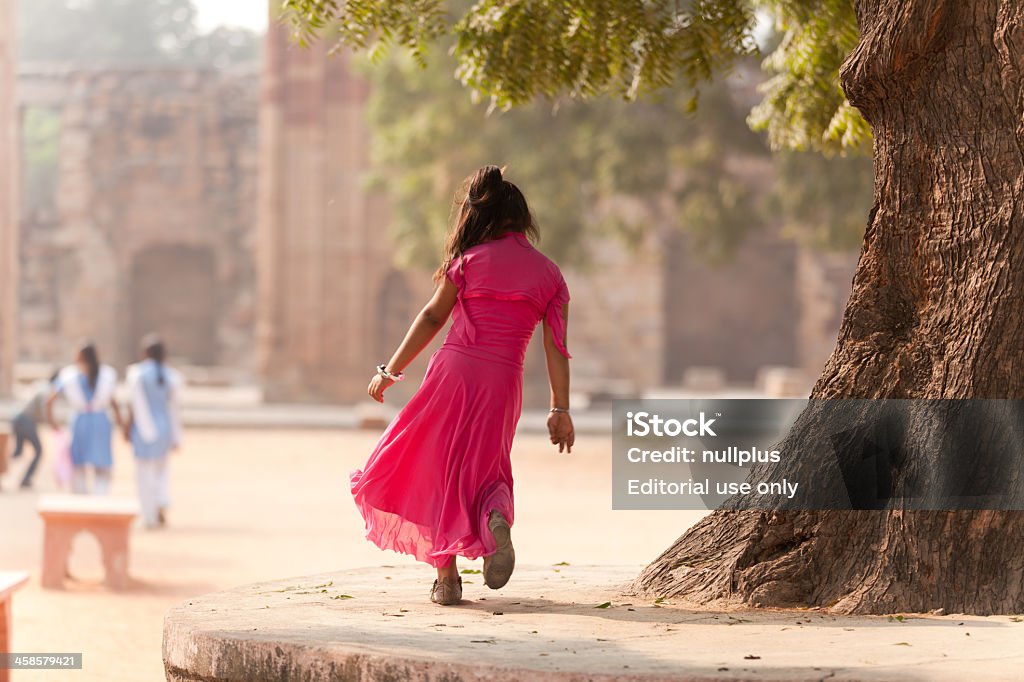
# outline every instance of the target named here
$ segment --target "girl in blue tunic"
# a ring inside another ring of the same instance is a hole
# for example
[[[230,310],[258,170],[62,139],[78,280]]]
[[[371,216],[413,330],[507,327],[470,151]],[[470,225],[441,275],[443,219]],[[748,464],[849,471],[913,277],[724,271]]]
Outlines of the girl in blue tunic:
[[[148,336],[143,341],[143,361],[128,368],[127,381],[131,397],[132,418],[126,436],[132,445],[136,462],[137,484],[143,521],[147,528],[156,528],[166,523],[166,510],[170,503],[167,463],[169,453],[179,447],[181,430],[178,406],[178,398],[183,382],[180,374],[165,365],[165,346],[158,336]]]
[[[105,494],[109,492],[113,460],[112,455],[112,437],[113,427],[108,412],[112,411],[119,428],[122,424],[121,415],[114,397],[117,383],[117,372],[111,367],[100,363],[96,346],[88,341],[78,351],[75,364],[65,367],[58,376],[54,392],[47,401],[47,415],[51,428],[58,429],[53,413],[53,404],[58,396],[64,396],[73,411],[69,424],[72,468],[71,489],[74,494]],[[92,485],[89,481],[90,469],[92,473]]]

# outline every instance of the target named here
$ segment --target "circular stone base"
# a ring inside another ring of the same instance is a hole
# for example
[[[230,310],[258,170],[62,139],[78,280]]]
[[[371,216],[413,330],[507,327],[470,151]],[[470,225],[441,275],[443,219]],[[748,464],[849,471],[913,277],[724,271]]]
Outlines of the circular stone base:
[[[964,680],[1000,679],[1024,666],[1024,655],[1019,646],[1024,627],[1007,617],[919,617],[892,620],[882,617],[841,617],[818,611],[749,611],[710,612],[623,595],[625,587],[641,568],[556,566],[519,568],[508,586],[498,592],[487,589],[478,573],[463,574],[465,600],[460,606],[440,607],[428,601],[434,571],[426,567],[383,567],[257,584],[193,599],[167,613],[164,631],[164,663],[170,682],[313,682],[322,680],[452,682],[663,680]]]

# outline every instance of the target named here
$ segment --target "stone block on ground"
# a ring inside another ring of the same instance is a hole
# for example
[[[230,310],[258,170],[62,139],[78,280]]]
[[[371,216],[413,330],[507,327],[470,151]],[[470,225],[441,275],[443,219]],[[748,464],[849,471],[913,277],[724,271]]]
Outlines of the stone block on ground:
[[[691,391],[708,392],[717,392],[723,390],[726,386],[726,377],[723,369],[716,367],[690,367],[684,371],[682,381],[683,387]]]
[[[776,398],[803,398],[808,396],[814,382],[809,379],[805,372],[797,368],[778,366],[768,366],[759,370],[756,381],[757,387],[769,397]]]

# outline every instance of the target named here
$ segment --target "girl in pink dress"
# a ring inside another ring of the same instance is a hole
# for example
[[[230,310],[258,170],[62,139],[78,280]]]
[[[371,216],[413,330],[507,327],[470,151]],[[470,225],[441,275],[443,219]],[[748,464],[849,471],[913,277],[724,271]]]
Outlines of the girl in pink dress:
[[[441,347],[432,355],[421,387],[386,429],[363,470],[351,474],[351,491],[367,527],[367,538],[380,547],[412,555],[438,569],[430,599],[443,606],[460,602],[463,588],[456,565],[456,555],[472,559],[484,556],[484,583],[494,590],[506,585],[516,562],[510,534],[514,515],[510,452],[521,409],[523,365],[526,347],[537,324],[541,321],[552,398],[548,422],[551,443],[570,453],[575,433],[568,409],[569,369],[566,333],[569,293],[558,267],[530,244],[539,235],[522,192],[494,166],[485,166],[472,175],[453,230],[447,241],[444,262],[435,275],[436,292],[414,321],[402,343],[388,363],[379,367],[367,390],[380,403],[384,392],[452,316],[453,323]]]

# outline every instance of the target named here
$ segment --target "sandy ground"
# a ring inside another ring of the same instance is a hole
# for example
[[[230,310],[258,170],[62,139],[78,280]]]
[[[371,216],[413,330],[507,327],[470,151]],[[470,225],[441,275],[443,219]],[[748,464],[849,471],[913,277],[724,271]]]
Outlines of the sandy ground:
[[[63,591],[42,590],[38,584],[43,529],[34,508],[38,494],[52,491],[52,468],[44,461],[34,493],[11,492],[25,461],[15,463],[4,479],[0,502],[0,570],[28,570],[34,578],[14,599],[14,650],[21,652],[84,652],[84,670],[76,672],[14,671],[13,682],[80,680],[146,681],[163,679],[161,656],[162,621],[166,610],[189,597],[247,583],[387,563],[402,567],[416,563],[403,556],[382,553],[363,539],[361,522],[347,494],[347,471],[362,465],[377,436],[369,431],[194,430],[172,464],[174,505],[167,530],[134,532],[131,563],[135,586],[125,593],[111,593],[103,587],[98,547],[89,535],[77,537],[69,570],[76,579]],[[542,436],[524,434],[518,438],[513,454],[516,483],[516,544],[519,561],[531,564],[641,564],[653,558],[701,515],[695,512],[611,511],[610,438],[587,436],[579,441],[572,455],[559,455]],[[114,495],[134,496],[134,472],[130,455],[120,442],[115,465]],[[432,577],[429,568],[423,567],[424,599]]]

